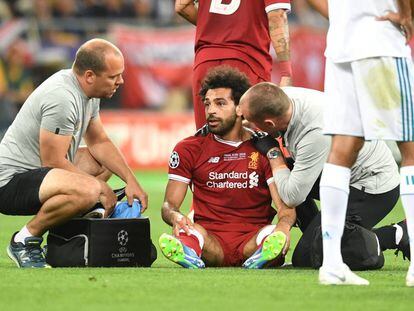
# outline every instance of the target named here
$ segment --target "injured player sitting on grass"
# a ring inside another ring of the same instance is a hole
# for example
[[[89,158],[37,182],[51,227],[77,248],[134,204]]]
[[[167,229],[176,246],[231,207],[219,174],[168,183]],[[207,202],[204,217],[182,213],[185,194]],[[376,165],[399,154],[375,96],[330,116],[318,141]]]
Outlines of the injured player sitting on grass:
[[[205,77],[200,91],[205,107],[207,124],[194,135],[179,142],[172,152],[169,163],[169,179],[166,189],[164,203],[162,207],[162,216],[165,222],[173,227],[173,235],[163,233],[159,240],[161,250],[168,259],[186,268],[197,268],[225,266],[242,266],[248,268],[260,268],[281,265],[284,261],[284,257],[289,247],[289,234],[296,217],[295,210],[288,208],[279,198],[267,158],[259,153],[251,143],[252,131],[242,126],[242,117],[238,105],[241,96],[249,87],[249,82],[246,76],[235,69],[225,66],[212,68]],[[180,208],[190,186],[193,192],[193,220],[181,213]],[[271,225],[276,212],[272,205],[272,199],[277,208],[278,218],[278,225]]]

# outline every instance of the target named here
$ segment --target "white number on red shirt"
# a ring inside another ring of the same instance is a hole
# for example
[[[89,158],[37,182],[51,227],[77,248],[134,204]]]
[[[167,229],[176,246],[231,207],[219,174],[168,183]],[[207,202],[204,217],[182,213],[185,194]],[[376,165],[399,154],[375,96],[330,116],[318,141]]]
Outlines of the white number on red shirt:
[[[230,15],[236,12],[239,7],[241,3],[241,0],[233,0],[228,4],[223,4],[222,1],[224,0],[211,0],[210,12],[225,15]]]

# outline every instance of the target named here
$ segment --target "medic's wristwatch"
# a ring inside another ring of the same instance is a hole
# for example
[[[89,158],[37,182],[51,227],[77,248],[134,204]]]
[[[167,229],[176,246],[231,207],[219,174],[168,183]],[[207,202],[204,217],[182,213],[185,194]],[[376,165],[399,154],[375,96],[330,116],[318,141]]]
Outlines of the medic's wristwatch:
[[[270,161],[270,159],[275,159],[282,156],[282,154],[280,150],[278,149],[280,148],[274,148],[270,149],[267,153],[267,157]]]

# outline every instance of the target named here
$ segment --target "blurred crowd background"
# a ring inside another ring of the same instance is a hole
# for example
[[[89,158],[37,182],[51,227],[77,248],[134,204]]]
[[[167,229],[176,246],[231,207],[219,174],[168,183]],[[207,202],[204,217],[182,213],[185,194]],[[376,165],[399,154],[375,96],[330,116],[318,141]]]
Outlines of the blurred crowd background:
[[[62,68],[68,68],[72,62],[77,49],[84,41],[93,37],[100,37],[108,39],[118,45],[125,54],[126,62],[125,85],[113,99],[107,100],[102,104],[102,109],[126,109],[160,111],[179,111],[191,109],[191,68],[193,56],[194,28],[174,12],[174,0],[0,0],[0,136],[12,121],[18,110],[35,87],[51,74]],[[311,37],[302,39],[304,32],[311,30],[319,34],[322,39],[327,27],[327,22],[308,6],[306,0],[294,0],[289,18],[291,33],[300,28],[298,39],[292,34],[292,41],[315,42]],[[311,59],[304,65],[297,54],[293,74],[304,66],[311,82],[316,78],[311,76],[316,72],[320,76],[323,59],[318,54],[317,61]],[[320,54],[323,50],[324,41],[322,40],[315,53]]]

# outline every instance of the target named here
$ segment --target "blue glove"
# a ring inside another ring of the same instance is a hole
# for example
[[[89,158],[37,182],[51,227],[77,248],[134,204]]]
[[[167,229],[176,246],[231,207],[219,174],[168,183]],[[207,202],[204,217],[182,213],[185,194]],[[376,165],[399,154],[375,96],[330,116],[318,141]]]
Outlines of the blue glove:
[[[141,215],[141,209],[142,207],[140,201],[134,199],[132,206],[129,206],[127,201],[118,202],[115,207],[113,212],[110,217],[111,218],[139,218]]]

